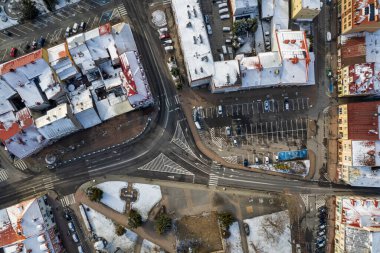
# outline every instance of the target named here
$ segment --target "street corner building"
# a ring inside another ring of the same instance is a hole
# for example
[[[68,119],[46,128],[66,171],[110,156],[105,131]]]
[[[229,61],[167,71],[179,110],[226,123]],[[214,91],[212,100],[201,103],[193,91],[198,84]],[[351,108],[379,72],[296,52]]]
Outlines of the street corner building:
[[[0,65],[0,139],[10,153],[21,159],[29,156],[39,151],[46,146],[64,137],[80,130],[90,128],[119,115],[141,108],[147,107],[153,104],[153,98],[137,47],[130,26],[124,22],[112,26],[108,24],[70,37],[63,43],[47,49],[43,48]]]
[[[64,249],[56,231],[57,225],[55,224],[51,209],[46,200],[46,196],[42,196],[24,201],[12,206],[0,210],[0,251],[5,253],[18,252],[42,252],[59,253],[64,252]]]
[[[380,225],[379,221],[380,217],[380,199],[377,197],[351,196],[336,196],[335,219],[335,241],[334,252],[339,253],[375,252],[380,252]]]
[[[227,46],[228,51],[222,53],[230,56],[229,60],[216,61],[213,57],[211,47],[199,1],[195,0],[174,0],[171,2],[177,28],[180,44],[183,54],[188,80],[190,87],[209,87],[212,93],[230,92],[247,89],[295,85],[299,86],[315,84],[314,60],[315,61],[314,53],[309,51],[310,43],[304,31],[295,31],[289,30],[289,2],[285,0],[269,0],[262,3],[261,18],[270,20],[271,40],[271,52],[258,52],[257,56],[247,56],[243,54],[239,54],[234,57],[232,47]],[[229,3],[234,20],[244,18],[259,18],[257,1],[244,1],[236,0]]]
[[[344,182],[353,186],[372,187],[380,187],[380,175],[377,168],[380,166],[380,144],[379,127],[380,101],[365,102],[343,104],[338,107],[338,178]]]

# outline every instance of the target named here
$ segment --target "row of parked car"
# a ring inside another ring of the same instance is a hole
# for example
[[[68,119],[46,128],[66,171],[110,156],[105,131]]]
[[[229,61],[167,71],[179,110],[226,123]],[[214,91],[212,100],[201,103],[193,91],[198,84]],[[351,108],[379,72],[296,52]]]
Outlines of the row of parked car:
[[[163,27],[159,29],[158,28],[159,36],[160,40],[166,52],[170,52],[173,51],[174,47],[173,46],[173,42],[169,33],[167,27]]]
[[[69,229],[68,234],[70,234],[72,238],[75,243],[78,243],[79,241],[78,234],[77,236],[76,230],[73,219],[69,211],[67,209],[64,214],[65,218],[68,222],[67,224]],[[82,247],[80,244],[78,247],[78,251],[79,253],[83,253],[84,252]]]
[[[83,32],[85,30],[86,24],[83,20],[80,24],[76,23],[74,23],[73,27],[69,26],[66,29],[65,33],[65,37],[69,37],[79,32]]]
[[[328,213],[327,215],[327,210],[326,206],[320,206],[322,207],[318,208],[318,213],[317,215],[319,219],[319,225],[316,234],[315,246],[316,248],[315,252],[318,253],[324,253],[327,239],[326,233],[327,231],[327,219]]]

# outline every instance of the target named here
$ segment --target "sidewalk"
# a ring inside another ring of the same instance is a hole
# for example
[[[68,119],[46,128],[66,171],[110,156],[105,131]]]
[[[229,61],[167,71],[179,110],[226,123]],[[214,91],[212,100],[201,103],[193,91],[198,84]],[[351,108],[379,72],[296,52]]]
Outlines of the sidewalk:
[[[77,203],[81,203],[86,205],[110,219],[117,224],[123,225],[130,230],[136,233],[139,237],[137,240],[136,246],[135,249],[141,249],[141,244],[144,238],[158,245],[165,250],[169,252],[174,252],[173,245],[175,245],[175,238],[172,233],[162,236],[158,235],[154,230],[154,223],[149,220],[144,223],[143,226],[136,229],[130,229],[128,226],[128,220],[126,215],[117,212],[106,206],[101,203],[95,202],[90,201],[86,195],[84,190],[92,184],[86,183],[79,188],[75,194],[75,198]],[[78,204],[74,207],[78,208]],[[137,243],[141,243],[139,246]]]

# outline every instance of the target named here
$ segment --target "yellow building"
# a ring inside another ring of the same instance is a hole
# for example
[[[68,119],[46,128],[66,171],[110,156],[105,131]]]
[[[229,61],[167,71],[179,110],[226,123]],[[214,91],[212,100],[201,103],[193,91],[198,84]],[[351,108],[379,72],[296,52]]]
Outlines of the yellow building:
[[[356,252],[380,252],[380,247],[378,243],[371,243],[376,242],[380,239],[380,228],[378,224],[378,220],[380,216],[380,199],[378,198],[359,196],[336,196],[335,219],[335,253]]]
[[[342,34],[346,34],[350,33],[366,31],[370,32],[374,32],[380,28],[380,22],[378,12],[379,5],[378,4],[378,0],[366,0],[368,1],[360,0],[341,0],[340,4],[341,12],[341,18],[342,22],[341,29]]]
[[[291,15],[292,19],[307,20],[311,20],[319,14],[321,8],[321,4],[320,0],[307,0],[309,1],[301,0],[292,0],[291,3]]]

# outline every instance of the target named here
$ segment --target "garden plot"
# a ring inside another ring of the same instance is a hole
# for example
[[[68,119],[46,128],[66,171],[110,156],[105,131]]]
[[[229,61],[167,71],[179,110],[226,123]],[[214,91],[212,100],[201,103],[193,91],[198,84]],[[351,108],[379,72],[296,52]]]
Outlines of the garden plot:
[[[240,231],[238,222],[235,222],[230,225],[229,231],[231,234],[229,238],[227,240],[226,238],[226,243],[228,251],[226,252],[235,253],[243,253],[243,249],[242,247]]]
[[[134,252],[135,245],[138,237],[138,235],[131,231],[127,229],[125,234],[121,236],[117,236],[115,233],[115,227],[114,223],[103,215],[88,207],[84,205],[86,212],[88,220],[92,228],[94,233],[99,237],[104,238],[107,242],[106,248],[107,252],[116,252],[118,248],[125,252]]]
[[[126,203],[124,200],[120,199],[120,193],[122,188],[126,188],[128,187],[128,183],[127,182],[117,181],[107,181],[109,182],[104,182],[97,185],[96,187],[97,187],[103,191],[103,195],[101,200],[101,204],[102,203],[107,206],[118,212],[123,213],[125,212]]]
[[[290,224],[288,210],[279,212],[244,220],[249,226],[250,234],[247,238],[248,247],[250,253],[259,252],[266,253],[270,253],[274,252],[279,253],[285,253],[292,252]]]
[[[160,186],[156,185],[134,183],[132,186],[134,190],[138,192],[136,201],[132,203],[132,209],[133,209],[139,212],[142,217],[143,221],[147,221],[149,213],[154,206],[161,200],[162,196]]]

